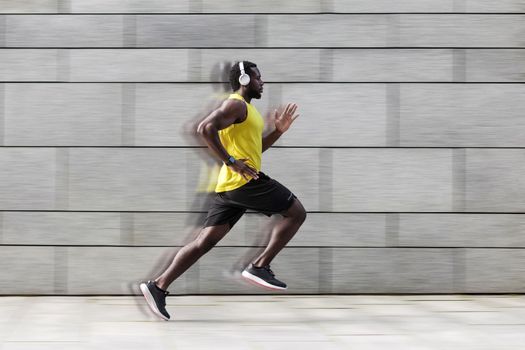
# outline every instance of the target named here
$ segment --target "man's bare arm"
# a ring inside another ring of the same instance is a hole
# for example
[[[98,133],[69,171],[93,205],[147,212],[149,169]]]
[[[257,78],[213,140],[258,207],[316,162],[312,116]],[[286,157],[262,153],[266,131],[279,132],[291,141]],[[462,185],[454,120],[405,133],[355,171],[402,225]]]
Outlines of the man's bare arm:
[[[262,142],[262,150],[263,152],[276,142],[283,133],[287,131],[293,122],[299,115],[295,113],[297,109],[297,104],[290,103],[280,112],[276,109],[274,113],[270,118],[270,122],[274,124],[275,128],[274,130],[263,137]]]
[[[201,136],[211,150],[225,163],[230,156],[220,141],[219,131],[228,127],[233,124],[242,122],[246,119],[247,115],[246,105],[241,101],[232,99],[224,100],[222,105],[214,111],[200,123],[197,129],[198,134]],[[230,167],[233,171],[240,173],[247,181],[250,177],[258,179],[257,171],[251,167],[245,164],[243,158],[235,161]]]
[[[269,148],[279,139],[282,134],[283,133],[279,132],[276,128],[274,130],[267,134],[268,135],[263,136],[262,145],[262,152],[266,151]]]

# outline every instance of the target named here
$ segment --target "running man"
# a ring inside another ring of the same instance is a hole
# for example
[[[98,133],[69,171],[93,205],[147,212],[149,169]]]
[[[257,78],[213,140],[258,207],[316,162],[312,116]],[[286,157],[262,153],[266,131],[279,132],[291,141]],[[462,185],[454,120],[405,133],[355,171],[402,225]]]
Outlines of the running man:
[[[261,163],[262,153],[278,140],[281,135],[286,132],[297,117],[297,104],[288,103],[284,109],[275,112],[270,119],[272,131],[263,136],[264,121],[255,107],[250,103],[252,99],[261,99],[264,84],[256,64],[248,61],[242,61],[233,65],[230,74],[230,82],[234,93],[198,125],[198,132],[208,146],[224,163],[220,170],[214,196],[212,200],[202,229],[196,239],[179,250],[169,267],[154,280],[139,284],[149,306],[155,314],[165,320],[169,320],[170,316],[165,308],[169,285],[180,276],[200,258],[209,251],[225,236],[248,209],[257,211],[269,216],[273,214],[280,214],[284,217],[273,227],[268,244],[264,250],[241,274],[243,278],[260,286],[276,290],[286,290],[286,284],[276,278],[270,267],[270,263],[296,233],[306,218],[306,212],[302,204],[293,193],[280,183],[261,172]]]

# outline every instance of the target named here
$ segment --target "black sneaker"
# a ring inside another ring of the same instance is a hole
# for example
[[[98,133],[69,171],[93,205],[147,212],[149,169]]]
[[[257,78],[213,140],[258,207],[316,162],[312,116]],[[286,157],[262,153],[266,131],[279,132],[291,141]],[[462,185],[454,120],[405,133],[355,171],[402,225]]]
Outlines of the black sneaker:
[[[168,313],[165,308],[166,302],[166,296],[170,293],[161,289],[152,281],[149,281],[146,283],[141,283],[140,288],[149,306],[154,313],[166,321],[170,319],[170,315]]]
[[[242,276],[249,281],[261,286],[275,290],[286,290],[287,288],[285,283],[275,278],[275,275],[270,268],[270,266],[256,267],[252,264],[242,272]]]

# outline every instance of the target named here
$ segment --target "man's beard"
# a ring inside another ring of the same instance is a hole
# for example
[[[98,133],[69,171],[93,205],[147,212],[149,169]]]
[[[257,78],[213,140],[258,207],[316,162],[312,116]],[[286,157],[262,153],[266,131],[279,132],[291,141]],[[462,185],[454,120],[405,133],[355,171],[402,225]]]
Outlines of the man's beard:
[[[258,91],[252,91],[251,96],[252,94],[252,98],[256,99],[260,99],[262,97],[262,93]]]

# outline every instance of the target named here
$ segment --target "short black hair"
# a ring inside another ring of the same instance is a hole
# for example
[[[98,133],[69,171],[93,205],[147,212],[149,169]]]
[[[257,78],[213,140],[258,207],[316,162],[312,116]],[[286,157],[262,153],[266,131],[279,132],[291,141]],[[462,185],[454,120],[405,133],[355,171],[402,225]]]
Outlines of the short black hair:
[[[240,87],[239,79],[240,75],[240,71],[239,62],[236,62],[232,67],[230,73],[230,83],[233,91],[237,91]],[[242,61],[244,65],[244,69],[247,74],[249,74],[249,70],[258,66],[254,63],[249,61]]]

